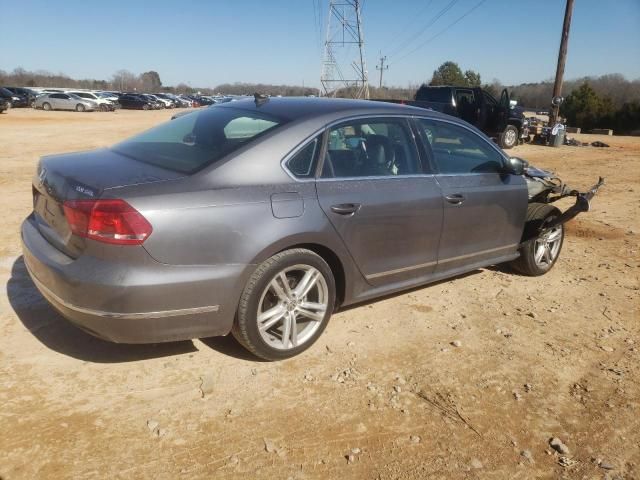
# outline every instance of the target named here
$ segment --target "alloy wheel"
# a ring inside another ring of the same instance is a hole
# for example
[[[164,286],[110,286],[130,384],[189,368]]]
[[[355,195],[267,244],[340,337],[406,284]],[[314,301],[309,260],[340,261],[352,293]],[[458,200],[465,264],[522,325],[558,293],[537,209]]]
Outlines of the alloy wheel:
[[[534,247],[534,260],[537,266],[541,268],[547,268],[551,266],[558,255],[562,241],[563,225],[559,225],[547,230],[546,230],[536,239]]]
[[[295,348],[310,340],[321,325],[328,309],[329,291],[326,280],[319,270],[309,265],[299,264],[284,269],[277,273],[267,285],[262,293],[258,306],[257,322],[260,335],[264,342],[273,348],[280,350],[287,350]]]

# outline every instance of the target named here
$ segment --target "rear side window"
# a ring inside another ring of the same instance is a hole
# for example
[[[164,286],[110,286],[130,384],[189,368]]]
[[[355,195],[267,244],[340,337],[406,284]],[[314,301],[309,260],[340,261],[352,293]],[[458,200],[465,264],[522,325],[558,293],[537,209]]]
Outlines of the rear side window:
[[[257,112],[232,108],[211,108],[177,118],[113,146],[113,150],[136,160],[164,168],[184,173],[192,173],[211,164],[283,124],[284,120]]]
[[[374,118],[345,123],[330,129],[327,149],[324,159],[322,173],[322,178],[339,178],[379,176],[388,177],[421,173],[419,161],[407,123],[404,119],[397,119]]]
[[[286,165],[288,169],[294,176],[302,178],[313,178],[315,171],[315,160],[319,144],[319,138],[315,138],[300,150],[292,157],[288,161]]]
[[[501,173],[503,166],[503,158],[497,150],[478,134],[460,126],[435,120],[419,119],[418,124],[429,149],[440,173],[445,174],[492,173]]]

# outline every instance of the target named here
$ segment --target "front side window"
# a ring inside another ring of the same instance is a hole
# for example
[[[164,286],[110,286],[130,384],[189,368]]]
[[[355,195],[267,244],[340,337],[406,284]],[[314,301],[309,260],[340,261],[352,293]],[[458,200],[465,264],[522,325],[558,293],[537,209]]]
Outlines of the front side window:
[[[447,174],[482,173],[500,173],[503,168],[503,158],[498,151],[479,135],[463,127],[446,122],[427,119],[419,119],[418,123],[423,133],[423,137],[430,148],[433,158],[440,173]]]
[[[287,161],[287,168],[294,176],[302,178],[312,178],[315,173],[315,160],[320,143],[318,136],[312,140]]]
[[[183,173],[192,173],[211,164],[284,123],[282,119],[254,111],[228,108],[208,109],[177,118],[113,146],[113,150],[136,160]]]
[[[367,119],[345,123],[330,129],[329,133],[327,149],[324,159],[322,173],[322,178],[334,178],[408,175],[421,173],[420,164],[407,123],[404,119]]]

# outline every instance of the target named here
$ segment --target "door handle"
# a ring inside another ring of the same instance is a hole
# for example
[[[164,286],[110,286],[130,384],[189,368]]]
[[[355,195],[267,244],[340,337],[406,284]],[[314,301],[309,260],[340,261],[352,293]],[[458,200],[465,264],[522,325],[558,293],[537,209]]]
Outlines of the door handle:
[[[465,197],[461,194],[451,194],[446,196],[445,197],[446,201],[452,204],[457,205],[461,204],[465,201]]]
[[[342,215],[351,215],[358,211],[361,205],[356,203],[346,203],[342,204],[334,205],[330,207],[332,212]]]

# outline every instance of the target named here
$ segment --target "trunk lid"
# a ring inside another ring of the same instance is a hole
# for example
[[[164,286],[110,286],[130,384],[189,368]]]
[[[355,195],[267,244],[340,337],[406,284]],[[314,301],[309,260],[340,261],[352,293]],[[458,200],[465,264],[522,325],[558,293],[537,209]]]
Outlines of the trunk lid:
[[[87,240],[73,235],[65,216],[63,205],[66,200],[84,200],[100,198],[106,189],[172,180],[183,177],[185,174],[163,169],[134,160],[108,149],[102,149],[93,151],[42,157],[33,181],[33,197],[34,219],[40,233],[54,246],[66,254],[74,258],[78,257],[84,249]]]

